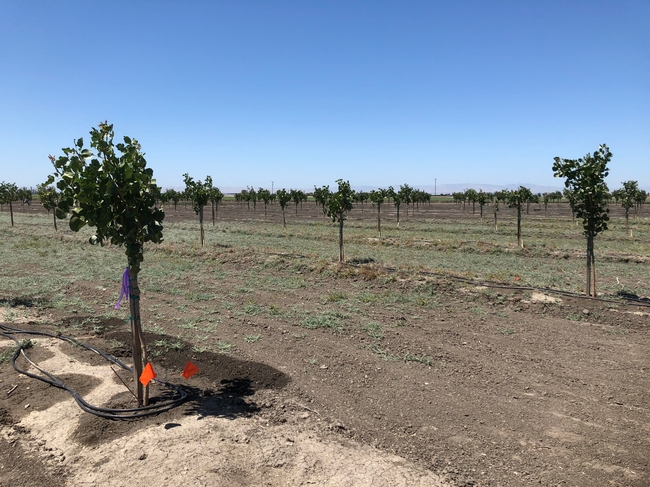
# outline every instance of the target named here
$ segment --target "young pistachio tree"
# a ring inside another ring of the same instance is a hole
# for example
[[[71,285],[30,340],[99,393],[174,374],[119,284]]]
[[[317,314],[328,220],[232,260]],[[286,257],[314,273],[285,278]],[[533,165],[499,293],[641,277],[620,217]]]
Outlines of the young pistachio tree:
[[[400,198],[401,202],[406,204],[406,215],[408,221],[409,210],[409,206],[412,202],[413,190],[414,189],[407,184],[403,184],[405,185],[400,185],[400,189],[398,193]]]
[[[524,248],[523,240],[521,236],[521,212],[524,204],[526,204],[533,196],[532,192],[527,187],[520,186],[518,190],[513,190],[507,193],[507,203],[510,208],[515,208],[517,212],[517,241],[520,248]]]
[[[476,200],[479,204],[480,208],[480,217],[482,221],[483,219],[483,207],[492,199],[492,195],[493,194],[484,192],[480,189],[478,193],[477,192]]]
[[[209,194],[209,199],[211,203],[212,209],[212,219],[213,227],[215,224],[215,209],[218,217],[218,207],[222,200],[224,196],[220,189],[216,187],[211,187]]]
[[[403,204],[402,196],[399,191],[397,193],[391,185],[387,190],[387,196],[393,200],[393,203],[396,209],[397,226],[399,229],[400,223],[400,209],[402,202]]]
[[[346,213],[350,211],[353,207],[354,196],[355,192],[351,188],[349,181],[344,181],[340,179],[336,181],[338,185],[338,191],[332,194],[328,202],[327,215],[335,222],[339,222],[339,262],[341,263],[345,262],[343,243],[343,228],[346,217]]]
[[[272,196],[270,190],[261,188],[258,188],[257,195],[259,200],[261,200],[264,204],[264,217],[266,220],[267,214],[267,209],[268,205],[272,199]]]
[[[181,198],[182,194],[179,192],[173,189],[168,189],[164,192],[164,196],[167,202],[168,201],[172,201],[174,205],[174,209],[176,212],[177,208],[177,205]]]
[[[553,170],[555,177],[565,177],[565,187],[571,190],[574,196],[574,211],[583,221],[584,234],[587,240],[587,268],[586,291],[589,296],[596,297],[596,283],[594,245],[594,240],[597,235],[607,229],[607,222],[609,218],[607,204],[609,193],[605,180],[609,172],[607,165],[611,160],[612,154],[607,146],[603,143],[593,155],[589,154],[577,160],[563,159],[559,157],[554,158]]]
[[[329,185],[325,186],[325,185],[320,188],[314,187],[313,197],[317,204],[322,206],[323,217],[325,218],[326,214],[326,206],[331,194],[329,187]]]
[[[275,192],[277,200],[281,207],[283,220],[283,228],[286,229],[285,209],[287,205],[292,199],[291,194],[284,189],[282,189]]]
[[[192,202],[195,213],[199,216],[200,230],[200,238],[201,246],[204,246],[204,238],[203,217],[204,207],[208,204],[213,186],[211,176],[206,176],[205,182],[195,181],[191,178],[187,172],[183,176],[186,187],[185,192],[187,196]]]
[[[385,201],[388,197],[387,190],[381,188],[377,190],[371,190],[369,194],[369,198],[373,204],[377,205],[377,225],[379,236],[381,238],[381,219],[380,214],[381,210],[381,206]]]
[[[52,210],[53,214],[53,219],[55,231],[58,231],[57,224],[56,213],[61,195],[57,191],[55,187],[43,184],[37,185],[38,196],[42,206],[48,211],[48,215]]]
[[[125,246],[128,265],[130,316],[133,344],[134,378],[138,403],[144,406],[148,405],[148,390],[139,380],[147,359],[140,318],[140,293],[138,285],[138,276],[143,258],[144,244],[148,242],[159,243],[163,240],[163,226],[164,212],[155,206],[153,170],[147,167],[140,145],[137,140],[124,136],[123,143],[113,144],[114,135],[113,126],[106,122],[91,130],[91,150],[84,147],[83,139],[76,140],[73,148],[62,148],[64,155],[56,158],[49,156],[55,168],[55,174],[50,176],[44,185],[48,186],[55,182],[61,194],[56,214],[56,218],[65,218],[67,213],[71,214],[69,221],[70,229],[75,232],[87,225],[95,228],[96,234],[89,239],[90,243],[104,245],[107,241],[114,245]]]
[[[626,227],[627,232],[630,237],[632,237],[632,232],[629,226],[629,210],[635,206],[637,194],[639,190],[637,181],[627,181],[622,183],[624,187],[616,192],[621,205],[625,209]]]
[[[18,198],[18,187],[13,183],[6,183],[3,181],[0,185],[0,204],[9,204],[11,225],[12,227],[14,226],[13,209],[13,201],[16,201]]]

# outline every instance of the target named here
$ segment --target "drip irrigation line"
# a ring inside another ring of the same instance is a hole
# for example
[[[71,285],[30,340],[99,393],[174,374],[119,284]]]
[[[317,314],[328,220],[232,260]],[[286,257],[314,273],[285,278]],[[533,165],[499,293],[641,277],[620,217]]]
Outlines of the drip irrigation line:
[[[19,335],[41,336],[63,340],[91,351],[101,356],[108,361],[133,374],[133,369],[115,357],[107,354],[92,346],[83,343],[71,337],[38,331],[26,330],[11,327],[5,323],[0,323],[0,335],[15,342],[16,348],[11,359],[11,364],[16,371],[27,376],[44,382],[69,392],[83,411],[107,419],[134,419],[167,411],[182,404],[189,396],[187,392],[179,386],[159,379],[152,379],[152,381],[177,392],[177,397],[155,404],[134,408],[105,408],[93,405],[84,400],[82,396],[56,376],[46,371],[31,360],[25,352],[29,345],[19,339]],[[18,367],[15,361],[21,354],[23,358],[43,375],[39,375],[29,372]]]
[[[650,301],[641,298],[627,297],[621,297],[617,299],[602,298],[583,295],[575,292],[558,290],[553,288],[503,284],[495,281],[471,279],[438,272],[428,271],[416,271],[420,275],[427,275],[445,278],[477,285],[485,285],[486,287],[525,291],[540,291],[574,298],[591,300],[594,301],[620,304],[623,301],[634,306],[650,307]],[[390,267],[382,267],[383,270],[393,273],[399,271],[399,269]],[[360,267],[360,264],[353,264],[349,263],[348,265],[355,267]]]

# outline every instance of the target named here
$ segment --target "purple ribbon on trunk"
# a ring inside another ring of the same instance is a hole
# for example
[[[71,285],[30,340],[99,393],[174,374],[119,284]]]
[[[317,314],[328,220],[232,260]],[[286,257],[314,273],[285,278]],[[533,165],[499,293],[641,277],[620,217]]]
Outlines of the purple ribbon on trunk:
[[[129,268],[127,267],[122,277],[121,293],[118,301],[116,305],[115,304],[115,309],[119,309],[121,303],[123,298],[126,297],[128,300],[129,292]]]

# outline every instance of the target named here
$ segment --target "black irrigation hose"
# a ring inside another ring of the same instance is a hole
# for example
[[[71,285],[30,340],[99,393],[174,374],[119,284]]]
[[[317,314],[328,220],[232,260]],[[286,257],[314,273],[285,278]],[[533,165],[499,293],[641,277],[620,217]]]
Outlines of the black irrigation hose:
[[[0,323],[0,335],[12,340],[17,344],[10,363],[16,371],[29,377],[40,380],[54,386],[68,391],[73,397],[82,410],[100,417],[108,419],[134,419],[163,412],[178,406],[189,398],[188,393],[179,386],[155,378],[153,381],[178,392],[178,397],[156,404],[135,408],[125,408],[121,409],[100,407],[89,404],[73,389],[58,378],[41,368],[29,359],[25,353],[26,345],[18,339],[16,335],[25,335],[42,336],[59,339],[84,348],[101,356],[110,362],[132,373],[133,369],[125,364],[115,357],[106,354],[94,347],[80,342],[73,338],[61,335],[55,335],[50,333],[13,328],[4,323]],[[43,374],[43,376],[31,373],[21,369],[16,365],[16,360],[20,354],[35,368]]]
[[[493,288],[516,290],[540,291],[576,298],[602,302],[606,302],[619,304],[621,300],[629,304],[637,306],[650,307],[650,302],[646,299],[631,297],[622,297],[618,300],[612,299],[593,297],[573,292],[558,290],[550,288],[515,285],[508,285],[494,281],[473,279],[455,276],[439,272],[427,271],[416,271],[421,275],[427,275],[446,278],[476,285],[484,285]],[[399,271],[399,269],[388,267],[382,267],[383,270],[393,273]],[[355,267],[360,267],[360,265],[350,263],[346,264]]]

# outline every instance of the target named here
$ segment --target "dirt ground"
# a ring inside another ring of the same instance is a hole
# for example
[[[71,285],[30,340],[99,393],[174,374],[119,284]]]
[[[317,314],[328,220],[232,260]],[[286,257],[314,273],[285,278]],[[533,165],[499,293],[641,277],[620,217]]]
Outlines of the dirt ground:
[[[215,486],[300,485],[347,486],[650,486],[650,351],[648,307],[472,285],[452,279],[403,277],[379,279],[352,266],[330,274],[289,265],[272,267],[268,272],[283,277],[299,275],[307,285],[279,295],[274,288],[255,289],[255,303],[262,309],[310,303],[314,313],[337,306],[356,306],[378,323],[392,323],[380,330],[359,326],[308,328],[281,314],[263,313],[247,315],[223,309],[222,298],[243,310],[251,296],[233,294],[233,282],[217,281],[213,290],[217,299],[204,305],[220,321],[215,335],[235,347],[225,353],[201,351],[181,337],[173,321],[193,305],[179,296],[156,292],[155,303],[168,319],[157,321],[160,333],[147,332],[147,344],[176,343],[173,347],[158,347],[152,362],[159,377],[184,386],[191,398],[179,408],[140,420],[110,421],[82,412],[67,392],[17,374],[6,361],[0,367],[0,486],[181,485]],[[54,338],[33,337],[35,345],[26,352],[35,363],[63,379],[94,405],[111,407],[134,406],[124,386],[102,357]],[[116,318],[92,322],[76,310],[42,309],[27,300],[5,297],[0,312],[1,323],[11,311],[11,326],[67,334],[128,361],[130,340],[125,322]],[[424,287],[436,298],[436,306],[404,307],[351,301],[360,292],[406,298]],[[90,299],[98,292],[95,285],[79,282],[66,289],[68,295]],[[187,382],[178,375],[189,359],[202,370]],[[243,260],[221,263],[229,276],[248,264]],[[151,314],[152,298],[144,295],[143,314]],[[323,302],[323,288],[341,302]],[[11,341],[2,342],[0,352],[11,350]],[[154,385],[152,398],[163,393]]]
[[[246,334],[264,333],[263,343],[240,344],[235,354],[193,353],[186,343],[153,359],[159,377],[187,385],[192,397],[183,407],[138,421],[109,421],[81,412],[68,393],[15,373],[7,363],[0,368],[2,419],[0,485],[127,485],[151,481],[181,485],[561,485],[584,486],[605,485],[650,486],[648,310],[640,307],[611,309],[606,303],[588,300],[552,302],[558,298],[494,292],[446,281],[431,281],[443,304],[414,316],[383,316],[398,322],[377,346],[366,332],[337,333],[327,329],[308,330],[268,316],[229,317],[220,326],[219,336],[232,341]],[[28,355],[47,370],[63,378],[95,405],[123,404],[129,395],[102,358],[58,340],[37,338]],[[129,341],[123,320],[113,319],[102,324],[101,334],[71,326],[80,318],[61,315],[67,325],[57,329],[108,351],[113,343]],[[35,323],[37,311],[17,304],[13,326],[48,329]],[[389,286],[394,293],[408,293],[415,283],[367,283],[370,290]],[[189,358],[202,370],[187,383],[177,375]],[[287,300],[318,300],[308,285]],[[344,292],[356,280],[338,279],[328,284]],[[169,336],[147,335],[148,344],[176,337],[170,329]],[[499,313],[475,314],[470,307],[479,305]],[[427,363],[399,356],[407,350],[411,357],[431,357]],[[82,286],[69,290],[77,295],[93,291]],[[393,311],[378,307],[374,312],[380,317]],[[568,321],[564,316],[572,311],[582,318]],[[114,355],[129,356],[128,350],[114,349]]]

